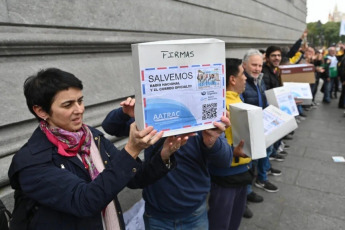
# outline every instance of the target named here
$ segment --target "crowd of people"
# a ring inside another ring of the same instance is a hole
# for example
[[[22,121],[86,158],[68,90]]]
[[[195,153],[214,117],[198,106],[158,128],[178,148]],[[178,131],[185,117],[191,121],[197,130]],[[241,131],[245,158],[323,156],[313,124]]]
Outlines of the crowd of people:
[[[37,118],[39,125],[28,141],[13,158],[9,171],[10,184],[15,191],[15,207],[11,224],[12,229],[47,229],[48,224],[50,229],[105,229],[109,230],[125,229],[121,207],[116,195],[125,187],[134,188],[143,188],[143,196],[145,203],[144,223],[147,230],[164,229],[209,229],[213,230],[238,229],[243,217],[250,218],[254,215],[247,204],[264,202],[264,198],[254,191],[253,186],[268,192],[278,192],[279,188],[269,180],[269,176],[281,176],[283,171],[272,167],[270,161],[284,162],[289,146],[284,143],[284,139],[293,139],[293,132],[266,149],[267,156],[254,161],[243,152],[244,141],[234,144],[229,117],[223,116],[221,122],[214,122],[215,128],[182,135],[162,138],[163,134],[150,126],[140,131],[136,127],[134,115],[135,99],[130,98],[120,103],[121,107],[109,112],[102,124],[104,131],[113,136],[128,136],[128,142],[122,150],[118,150],[101,132],[83,123],[84,106],[81,81],[72,74],[59,69],[49,68],[29,77],[24,84],[24,93],[29,111]],[[324,93],[323,102],[328,104],[332,98],[337,98],[337,92],[341,90],[339,108],[345,108],[344,100],[345,94],[345,63],[344,46],[340,44],[337,57],[337,46],[328,47],[327,54],[306,45],[306,30],[291,48],[275,46],[270,46],[263,50],[250,49],[244,54],[243,59],[231,58],[226,59],[226,105],[243,102],[264,108],[269,106],[264,91],[281,86],[279,66],[288,64],[309,63],[315,66],[315,83],[310,85],[314,97],[312,105],[299,106],[299,115],[296,119],[300,122],[307,116],[303,111],[318,107],[315,99],[320,79],[323,80],[322,92]],[[145,161],[141,161],[138,155],[144,150]]]

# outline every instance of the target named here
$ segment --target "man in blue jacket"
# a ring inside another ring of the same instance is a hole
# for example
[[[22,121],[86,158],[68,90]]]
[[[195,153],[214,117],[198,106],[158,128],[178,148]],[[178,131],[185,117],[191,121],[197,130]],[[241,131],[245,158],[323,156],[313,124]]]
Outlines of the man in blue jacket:
[[[262,107],[263,109],[268,106],[265,94],[265,84],[262,78],[263,76],[262,72],[263,61],[261,53],[257,50],[253,49],[249,49],[245,54],[243,60],[243,65],[245,72],[247,78],[245,91],[242,95],[245,103],[251,104],[253,105]],[[257,166],[258,174],[257,179],[255,182],[255,186],[263,189],[268,192],[278,192],[278,187],[268,181],[267,174],[277,175],[281,175],[281,170],[273,169],[270,165],[269,156],[264,157],[266,158],[262,158],[257,161]],[[268,147],[268,153],[272,152]],[[250,194],[250,190],[246,193]]]
[[[145,212],[144,217],[145,225],[145,229],[149,230],[154,229],[195,229],[208,230],[208,224],[206,198],[211,186],[208,164],[211,163],[218,167],[230,167],[233,155],[232,150],[224,136],[225,129],[230,123],[228,118],[224,117],[221,119],[227,125],[225,126],[215,121],[214,125],[218,128],[197,132],[195,136],[190,136],[186,144],[177,149],[174,154],[177,165],[178,166],[163,178],[144,189],[143,194],[145,201]],[[121,116],[121,119],[129,124],[133,121],[133,108],[134,106],[133,99],[128,99],[127,105],[130,109],[124,114],[119,115],[114,111],[110,112],[102,124],[103,129],[108,133],[114,135],[113,129],[117,129],[114,125],[113,121],[116,116]],[[145,151],[145,160],[150,159],[154,150],[161,148],[161,141]]]

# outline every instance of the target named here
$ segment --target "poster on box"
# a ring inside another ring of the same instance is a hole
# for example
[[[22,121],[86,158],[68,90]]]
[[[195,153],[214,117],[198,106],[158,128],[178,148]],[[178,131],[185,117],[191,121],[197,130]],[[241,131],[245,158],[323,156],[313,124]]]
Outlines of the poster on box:
[[[265,93],[268,103],[277,107],[288,114],[295,116],[299,115],[296,104],[295,100],[289,88],[285,87],[279,87],[268,90],[266,90]]]
[[[213,121],[220,121],[221,117],[225,115],[225,70],[224,66],[225,58],[225,47],[224,42],[216,39],[193,39],[189,40],[183,40],[156,42],[136,44],[132,46],[134,70],[136,78],[136,96],[135,117],[139,130],[152,125],[157,131],[164,131],[164,136],[168,136],[197,131],[205,129],[213,128]]]
[[[310,84],[306,83],[300,83],[284,82],[284,86],[288,87],[294,97],[300,100],[302,100],[302,105],[310,105],[312,101],[313,98],[311,90]]]
[[[266,146],[267,148],[274,143],[297,128],[298,127],[296,121],[293,116],[288,114],[283,111],[272,105],[270,105],[264,109],[263,112],[264,136],[265,135]]]
[[[263,113],[264,125],[264,134],[267,135],[273,131],[275,129],[282,125],[285,121],[282,119],[276,116],[270,112],[266,110],[265,109]]]
[[[298,112],[294,98],[291,94],[287,93],[285,93],[277,95],[277,99],[279,107],[281,110],[291,115],[297,115]]]

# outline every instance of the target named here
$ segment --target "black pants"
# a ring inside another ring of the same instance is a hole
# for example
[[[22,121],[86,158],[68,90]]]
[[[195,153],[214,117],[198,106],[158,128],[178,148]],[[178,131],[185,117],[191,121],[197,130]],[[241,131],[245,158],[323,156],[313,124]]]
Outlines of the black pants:
[[[315,100],[315,95],[316,95],[319,83],[320,76],[317,72],[315,75],[315,83],[313,84],[311,84],[313,99],[314,102]]]
[[[339,100],[338,108],[345,108],[344,104],[345,102],[345,85],[342,85],[342,89],[341,94]]]

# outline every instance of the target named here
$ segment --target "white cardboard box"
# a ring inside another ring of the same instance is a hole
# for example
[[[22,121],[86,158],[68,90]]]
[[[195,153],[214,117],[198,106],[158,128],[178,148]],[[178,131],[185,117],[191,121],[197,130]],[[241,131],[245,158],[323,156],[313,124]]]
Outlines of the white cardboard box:
[[[135,92],[136,103],[135,108],[135,118],[137,125],[140,130],[148,126],[152,126],[159,131],[164,130],[164,136],[175,135],[207,129],[214,128],[213,121],[220,121],[220,118],[225,115],[225,42],[217,39],[189,39],[187,40],[176,40],[141,43],[132,45],[132,54],[134,73],[136,79]]]
[[[309,83],[304,83],[288,82],[284,82],[284,86],[288,87],[290,90],[293,96],[299,100],[303,101],[302,102],[302,105],[310,105],[312,102],[313,97],[312,94],[311,90],[310,85]]]
[[[284,112],[276,107],[272,105],[270,105],[264,109],[263,112],[264,134],[265,132],[266,148],[267,148],[283,137],[291,132],[297,128],[298,126],[294,117],[294,116],[288,114]]]
[[[266,90],[265,93],[268,103],[268,104],[276,106],[276,107],[285,112],[289,114],[294,116],[298,116],[299,115],[295,101],[293,96],[291,93],[290,89],[287,87],[278,87],[268,90]]]
[[[260,107],[244,103],[238,103],[229,105],[230,111],[230,117],[232,129],[233,142],[235,147],[243,138],[244,141],[244,145],[243,149],[244,153],[253,159],[257,159],[262,158],[267,156],[264,132],[263,122],[263,117],[262,108]]]
[[[136,93],[135,118],[137,125],[140,130],[148,126],[152,126],[159,131],[164,130],[164,136],[175,135],[207,129],[214,128],[213,121],[219,121],[225,113],[225,42],[217,39],[190,39],[188,40],[178,40],[151,42],[132,45],[132,56],[134,72],[134,76],[136,80],[135,89]]]

